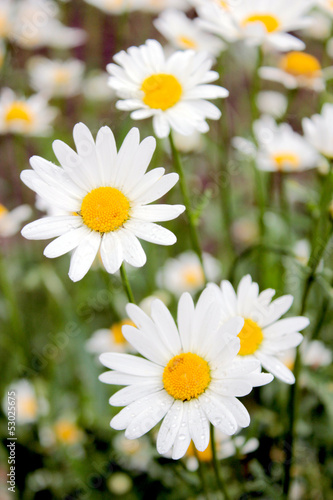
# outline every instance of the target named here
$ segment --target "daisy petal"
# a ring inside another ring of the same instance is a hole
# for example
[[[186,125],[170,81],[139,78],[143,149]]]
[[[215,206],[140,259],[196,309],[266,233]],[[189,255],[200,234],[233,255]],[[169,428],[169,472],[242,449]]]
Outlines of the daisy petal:
[[[265,369],[284,382],[289,384],[293,384],[295,382],[295,378],[292,372],[279,360],[275,357],[264,354],[265,353],[258,352],[257,355],[258,359],[261,361],[262,365]]]
[[[101,240],[100,234],[92,231],[81,242],[72,255],[70,265],[69,273],[69,277],[75,282],[81,280],[86,274],[89,270],[96,256],[100,246]]]
[[[179,400],[175,400],[172,406],[167,414],[163,420],[157,438],[157,451],[161,454],[165,454],[170,450],[174,443],[177,434],[179,429],[183,414],[183,403]]]

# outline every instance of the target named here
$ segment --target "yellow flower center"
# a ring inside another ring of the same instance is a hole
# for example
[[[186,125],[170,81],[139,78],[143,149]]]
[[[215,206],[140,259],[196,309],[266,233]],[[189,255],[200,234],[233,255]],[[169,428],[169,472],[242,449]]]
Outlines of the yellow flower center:
[[[21,101],[13,101],[5,114],[5,122],[10,123],[14,121],[19,121],[24,122],[28,125],[32,124],[33,119],[30,108],[25,102]]]
[[[245,319],[243,328],[242,329],[238,336],[240,340],[240,350],[238,354],[242,356],[250,355],[254,353],[258,348],[262,342],[263,338],[263,334],[262,330],[257,323],[250,319]]]
[[[4,205],[0,204],[0,218],[7,214],[8,212],[7,208]]]
[[[213,458],[212,453],[211,441],[209,444],[207,448],[203,451],[202,452],[195,449],[193,442],[192,440],[186,453],[186,455],[193,457],[196,456],[201,462],[205,462],[207,463],[211,462]],[[217,442],[215,447],[219,448],[219,443]]]
[[[126,319],[114,324],[113,324],[111,328],[110,328],[113,341],[117,344],[126,344],[127,342],[125,338],[122,333],[122,326],[126,325],[135,326],[135,325],[131,320],[127,319]]]
[[[202,268],[199,266],[194,266],[186,268],[183,272],[183,278],[186,284],[192,287],[198,287],[204,284],[204,274]]]
[[[78,441],[80,437],[80,431],[76,425],[66,420],[61,420],[56,423],[54,427],[55,432],[57,439],[61,442],[68,444],[72,444]]]
[[[143,102],[152,109],[160,109],[164,111],[172,107],[180,100],[182,93],[182,87],[178,80],[172,75],[159,73],[161,74],[154,74],[145,79],[142,84],[141,89],[144,94]]]
[[[273,153],[272,158],[276,165],[278,169],[282,169],[285,167],[291,167],[295,168],[299,167],[300,163],[300,159],[298,155],[291,152],[282,152],[280,153],[274,154]]]
[[[229,10],[229,7],[228,2],[221,0],[217,0],[217,2],[223,9],[228,10]]]
[[[33,397],[26,397],[21,399],[19,406],[19,410],[20,416],[33,418],[36,416],[38,407],[36,399]]]
[[[129,217],[130,203],[124,194],[116,188],[108,187],[100,187],[90,191],[84,198],[81,207],[81,215],[85,224],[92,230],[104,233],[117,230]]]
[[[271,33],[275,31],[280,27],[280,23],[278,19],[270,14],[254,14],[249,16],[243,20],[242,24],[244,27],[250,24],[259,22],[263,24],[265,28],[268,33]]]
[[[198,397],[206,390],[211,380],[210,373],[210,369],[208,363],[198,355],[189,352],[187,353],[183,353],[172,358],[164,369],[163,376],[163,382],[165,390],[175,399],[184,401],[188,401]]]
[[[317,76],[321,71],[321,66],[319,60],[315,57],[309,54],[301,52],[294,51],[289,53],[281,58],[279,65],[282,70],[296,77],[299,76],[304,76],[309,78]]]
[[[56,84],[57,85],[64,85],[68,83],[69,83],[70,78],[70,74],[68,70],[63,68],[57,68],[54,73],[54,81]]]
[[[179,36],[177,40],[178,40],[179,45],[180,45],[184,48],[189,49],[193,49],[197,48],[197,44],[194,40],[184,36]]]

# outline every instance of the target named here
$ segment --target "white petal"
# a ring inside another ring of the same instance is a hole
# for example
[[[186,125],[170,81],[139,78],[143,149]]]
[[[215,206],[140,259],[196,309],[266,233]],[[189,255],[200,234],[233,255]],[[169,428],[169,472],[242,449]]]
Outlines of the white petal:
[[[118,236],[115,232],[109,232],[111,233],[104,234],[101,243],[101,250],[100,248],[101,258],[107,272],[112,274],[118,271],[123,261],[123,255],[122,246],[120,240]]]
[[[289,384],[293,384],[295,382],[295,378],[292,372],[279,360],[273,356],[265,355],[264,353],[258,352],[257,355],[258,358],[261,362],[263,367],[269,372],[284,382]]]
[[[206,392],[201,395],[199,399],[202,407],[207,417],[214,427],[218,428],[224,433],[228,435],[232,435],[237,431],[238,427],[236,420],[232,413],[226,407],[221,401],[221,398],[216,396],[212,391],[206,390]]]
[[[221,380],[213,380],[211,383],[210,388],[215,392],[223,396],[231,396],[240,397],[244,396],[248,394],[252,391],[253,386],[244,379],[223,379]]]
[[[131,221],[126,222],[126,228],[121,229],[117,234],[119,237],[122,246],[123,256],[124,260],[134,267],[142,267],[146,262],[146,255],[140,243],[137,238],[133,233],[129,224]]]
[[[105,126],[98,131],[96,139],[96,150],[99,162],[98,163],[100,170],[99,176],[101,181],[101,186],[113,185],[115,176],[116,169],[115,167],[117,155],[117,150],[114,136],[110,128]]]
[[[193,300],[190,294],[185,291],[180,298],[178,305],[178,312],[177,319],[179,332],[184,353],[190,351],[191,343],[192,319],[194,316],[194,307]]]
[[[140,380],[143,384],[147,381],[147,377],[124,373],[119,371],[108,371],[103,373],[99,376],[99,380],[104,383],[115,385],[124,385],[137,384]],[[149,380],[153,380],[153,376],[149,376]]]
[[[156,393],[154,398],[151,402],[147,404],[144,410],[132,420],[126,430],[125,435],[128,439],[135,439],[147,433],[164,417],[171,407],[174,401],[174,399],[165,391],[163,390],[158,393]]]
[[[131,385],[122,389],[118,391],[109,399],[109,403],[113,406],[126,406],[139,399],[153,393],[160,391],[163,387],[162,381],[159,382],[147,380],[147,381]]]
[[[138,152],[140,137],[139,130],[135,127],[130,130],[126,136],[118,153],[116,164],[116,176],[115,183],[118,188],[122,189],[125,184],[129,174]]]
[[[128,325],[123,325],[122,332],[127,341],[143,356],[153,362],[160,365],[165,366],[168,362],[170,358],[170,352],[166,351],[165,349],[161,349],[160,345],[155,346],[157,342],[150,336],[140,331],[136,328]]]
[[[244,405],[237,399],[234,397],[223,397],[222,399],[223,403],[228,409],[236,419],[237,423],[240,427],[247,427],[250,423],[250,416]]]
[[[144,176],[143,181],[143,187],[145,188],[137,193],[132,194],[134,200],[136,204],[148,204],[155,201],[163,196],[172,189],[177,182],[179,178],[178,174],[174,173],[163,175],[164,171],[165,170],[155,169]],[[151,178],[154,182],[146,183],[146,180],[149,175],[149,181]],[[152,177],[153,172],[160,173],[161,175]]]
[[[177,240],[175,235],[170,231],[154,223],[135,220],[133,219],[126,222],[126,227],[135,234],[135,236],[146,241],[157,244],[166,246],[174,244]]]
[[[164,138],[168,136],[170,132],[170,127],[168,122],[165,116],[161,114],[155,114],[153,118],[153,126],[156,134],[158,138]]]
[[[264,321],[259,323],[262,328],[263,328],[273,323],[289,310],[293,302],[293,296],[289,295],[284,296],[280,297],[272,302],[268,308],[268,311]]]
[[[148,405],[154,404],[159,394],[163,393],[168,394],[164,391],[158,391],[160,392],[153,393],[149,395],[139,399],[127,406],[123,409],[112,419],[110,424],[114,429],[119,430],[124,430],[130,425],[134,418],[147,408]]]
[[[282,334],[286,334],[300,331],[307,327],[310,323],[308,318],[304,317],[292,317],[290,318],[286,318],[278,321],[268,327],[264,328],[264,336],[270,337],[281,336]]]
[[[59,236],[71,230],[79,227],[82,225],[82,221],[80,217],[74,216],[65,216],[61,216],[45,217],[28,224],[23,228],[21,233],[25,238],[34,240],[43,239],[47,239]]]
[[[82,279],[86,274],[89,270],[96,256],[100,246],[101,241],[101,237],[99,233],[92,231],[81,242],[72,255],[71,259],[69,272],[69,276],[72,281],[76,282]]]
[[[295,333],[290,333],[286,335],[282,335],[273,339],[267,339],[262,343],[261,348],[263,353],[271,354],[280,353],[285,350],[296,347],[301,343],[303,339],[303,335],[297,332],[293,332]]]
[[[156,445],[158,453],[163,454],[167,453],[173,445],[177,434],[179,429],[183,414],[183,402],[179,400],[175,400],[172,406],[164,418],[162,423],[157,437],[157,441]]]
[[[189,429],[191,437],[196,448],[200,451],[205,451],[209,444],[209,439],[210,435],[209,428],[209,422],[198,400],[190,400],[188,408],[188,417]]]
[[[72,230],[60,236],[55,240],[50,243],[44,250],[44,255],[49,258],[55,258],[61,256],[77,247],[80,243],[90,232],[88,228],[84,226]]]
[[[185,454],[190,444],[191,438],[189,430],[188,417],[188,403],[184,401],[183,406],[183,413],[181,423],[180,423],[178,432],[174,441],[174,444],[172,452],[172,458],[175,460],[182,458]]]
[[[161,300],[157,299],[152,302],[151,307],[151,316],[154,321],[157,328],[164,343],[168,348],[173,355],[174,356],[180,353],[181,349],[181,344],[179,334],[175,323],[171,314],[168,309]]]
[[[181,205],[151,205],[139,206],[135,207],[132,211],[132,217],[143,221],[154,222],[163,221],[167,221],[172,220],[178,217],[185,210],[185,206]]]
[[[152,377],[161,375],[163,370],[157,365],[149,361],[139,357],[127,354],[119,353],[104,353],[99,358],[101,363],[108,368],[116,370],[133,375]]]

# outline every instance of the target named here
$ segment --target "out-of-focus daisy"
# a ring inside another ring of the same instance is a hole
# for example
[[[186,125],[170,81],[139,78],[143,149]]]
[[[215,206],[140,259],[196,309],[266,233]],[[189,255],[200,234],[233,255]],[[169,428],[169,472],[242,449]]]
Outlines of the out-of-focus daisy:
[[[28,98],[17,96],[10,88],[5,88],[1,91],[0,98],[0,134],[13,133],[36,136],[40,136],[49,135],[52,131],[51,123],[55,118],[58,112],[56,108],[49,106],[47,100],[40,94],[33,95]]]
[[[322,342],[318,340],[314,340],[310,342],[306,341],[301,345],[300,350],[301,355],[303,364],[312,368],[313,369],[317,369],[320,367],[331,365],[332,361],[332,351]]]
[[[279,92],[271,91],[262,91],[257,94],[256,100],[257,106],[259,110],[262,114],[267,114],[273,116],[274,118],[278,118],[282,117],[285,113],[288,105],[287,97]]]
[[[332,17],[333,17],[333,4],[332,0],[316,0],[317,6],[321,8]]]
[[[59,11],[58,5],[54,2],[50,0],[21,0],[13,6],[14,10],[14,21],[10,37],[13,42],[22,47],[28,49],[35,49],[43,46],[47,46],[57,48],[70,48],[80,45],[86,41],[86,33],[81,29],[64,26],[57,18]]]
[[[302,122],[304,133],[307,140],[316,150],[329,159],[333,159],[333,132],[332,128],[333,118],[333,104],[329,103],[325,103],[321,110],[321,114],[316,114],[309,118],[304,118]]]
[[[115,98],[115,93],[113,89],[111,89],[108,83],[109,76],[107,72],[98,70],[89,73],[85,78],[82,87],[82,91],[86,99],[93,101],[101,102],[108,101]]]
[[[81,92],[83,75],[85,67],[84,63],[76,59],[69,59],[64,61],[58,60],[52,60],[42,57],[35,57],[29,60],[28,68],[28,72],[30,80],[30,84],[33,89],[49,97],[71,97]]]
[[[150,463],[153,457],[155,451],[152,446],[148,438],[144,436],[140,439],[128,440],[123,433],[118,433],[113,439],[112,444],[116,454],[116,460],[119,456],[122,467],[128,470],[141,471],[147,471]]]
[[[302,41],[287,32],[297,30],[308,26],[311,22],[311,17],[304,17],[313,5],[313,0],[294,0],[291,8],[289,0],[244,0],[240,2],[229,2],[227,9],[224,2],[219,6],[217,2],[209,2],[197,8],[201,21],[202,28],[219,35],[228,42],[234,42],[238,40],[242,40],[251,45],[265,45],[281,51],[296,50],[302,50],[305,46]]]
[[[320,62],[317,58],[310,54],[303,52],[293,51],[281,57],[278,67],[263,67],[259,68],[259,75],[264,79],[281,83],[288,89],[292,89],[300,87],[307,88],[319,92],[325,89],[325,82]]]
[[[318,11],[311,12],[312,23],[306,28],[303,31],[304,36],[312,38],[316,40],[324,41],[328,39],[331,33],[332,25],[332,19],[322,12]]]
[[[126,319],[119,322],[115,323],[109,328],[101,329],[97,330],[93,333],[91,337],[86,343],[86,348],[89,352],[97,354],[101,354],[106,351],[123,352],[129,352],[132,350],[130,345],[126,340],[122,333],[122,327],[125,325],[130,325],[135,326],[133,322],[128,319]]]
[[[153,294],[146,297],[144,299],[140,301],[139,306],[147,315],[151,315],[151,306],[153,302],[157,299],[161,300],[168,307],[170,303],[172,298],[170,294],[165,290],[156,290]]]
[[[62,418],[57,420],[53,426],[53,430],[55,439],[55,441],[63,445],[70,446],[74,445],[81,442],[84,438],[84,434],[83,432],[72,419],[68,418]]]
[[[12,236],[18,232],[22,228],[22,223],[29,219],[32,213],[30,206],[26,205],[21,205],[10,211],[4,206],[5,205],[0,204],[0,237],[8,237]]]
[[[84,0],[89,4],[93,5],[101,10],[106,13],[113,14],[121,14],[125,12],[129,12],[135,9],[138,3],[138,0]]]
[[[260,363],[253,359],[243,365],[236,357],[241,343],[236,336],[243,326],[243,319],[236,318],[221,326],[218,304],[212,301],[213,295],[210,289],[206,289],[201,295],[195,308],[190,294],[185,293],[181,296],[178,306],[178,329],[169,311],[161,301],[157,300],[152,303],[150,318],[138,307],[133,304],[127,304],[127,314],[138,327],[123,326],[123,334],[144,358],[118,353],[104,353],[100,358],[102,364],[114,371],[102,373],[99,379],[105,383],[128,386],[113,395],[110,399],[110,404],[114,406],[126,406],[111,421],[111,426],[118,430],[125,430],[125,436],[129,439],[135,439],[145,434],[163,419],[157,438],[157,451],[162,455],[172,449],[172,459],[179,459],[185,454],[192,439],[196,448],[203,452],[209,444],[209,422],[226,434],[233,435],[239,427],[249,426],[250,418],[248,412],[236,397],[248,394],[254,386],[264,385],[272,380],[271,375],[260,373],[258,369]]]
[[[192,50],[178,51],[166,59],[162,46],[156,40],[148,40],[145,45],[138,47],[130,47],[127,52],[122,51],[114,56],[115,64],[111,63],[107,67],[108,72],[112,75],[109,80],[110,86],[116,90],[117,94],[122,100],[118,101],[116,105],[118,109],[132,111],[131,118],[138,119],[153,117],[153,124],[156,135],[161,138],[166,137],[172,129],[184,135],[190,135],[193,131],[197,130],[203,133],[209,130],[206,119],[219,119],[221,115],[220,109],[205,99],[223,98],[228,96],[228,91],[216,85],[209,85],[218,78],[218,72],[211,71],[212,59],[204,52],[197,53]]]
[[[170,190],[178,180],[178,174],[172,173],[164,176],[164,168],[158,168],[145,174],[157,143],[153,137],[148,137],[140,143],[139,129],[134,128],[128,133],[118,154],[113,134],[109,127],[102,127],[97,134],[96,144],[88,128],[80,122],[74,128],[73,132],[77,153],[60,140],[54,141],[53,148],[62,168],[40,157],[34,156],[29,160],[33,170],[25,170],[21,174],[22,181],[43,198],[48,199],[57,207],[69,211],[70,215],[45,217],[25,226],[22,231],[23,236],[29,239],[45,239],[58,237],[45,248],[44,255],[52,259],[75,249],[72,255],[69,273],[70,278],[74,281],[82,279],[90,268],[99,250],[103,264],[109,273],[116,273],[124,260],[135,267],[142,267],[146,261],[146,256],[138,238],[161,245],[175,244],[176,238],[172,232],[154,223],[158,221],[172,220],[184,211],[184,205],[148,205]]]
[[[217,458],[221,460],[238,454],[242,456],[246,455],[256,450],[259,446],[259,442],[255,437],[248,440],[243,436],[229,436],[217,431],[215,434],[215,442]],[[213,458],[212,454],[211,443],[209,443],[207,449],[202,452],[198,451],[195,454],[193,444],[191,443],[185,457],[186,461],[186,465],[188,469],[193,471],[198,469],[199,465],[198,460],[201,462],[212,462]]]
[[[244,319],[244,325],[238,336],[240,340],[240,349],[237,357],[247,361],[257,359],[266,370],[281,380],[289,384],[294,383],[295,379],[293,373],[277,358],[282,352],[299,345],[304,337],[298,332],[310,324],[306,317],[290,317],[283,319],[278,319],[288,311],[292,304],[294,298],[290,295],[285,295],[271,302],[275,292],[272,288],[259,293],[259,285],[253,281],[249,274],[241,279],[236,293],[229,281],[222,281],[221,287],[210,283],[209,288],[215,291],[217,300],[220,306],[222,321],[229,321],[233,318],[240,316]]]
[[[309,241],[305,239],[303,239],[297,241],[293,248],[293,250],[297,259],[302,265],[306,266],[310,257],[311,251],[311,246]]]
[[[173,132],[173,137],[174,143],[178,151],[185,153],[201,152],[204,148],[204,143],[203,134],[196,130],[189,135],[180,134],[177,132]]]
[[[304,137],[293,131],[290,125],[286,123],[277,125],[273,118],[268,116],[264,116],[253,123],[253,128],[256,139],[259,146],[257,151],[252,142],[242,138],[234,138],[232,142],[234,147],[243,153],[254,157],[258,168],[265,171],[298,172],[317,167],[320,163],[321,159],[318,153]]]
[[[181,11],[169,9],[165,11],[154,21],[154,25],[158,30],[168,41],[172,45],[177,49],[192,49],[196,51],[205,51],[215,56],[219,55],[226,45],[218,38],[202,30],[202,29],[198,23],[198,19],[193,20],[189,18]]]
[[[257,241],[259,237],[259,230],[258,225],[256,221],[248,217],[242,217],[242,218],[235,220],[231,227],[232,235],[236,243],[242,247],[250,245]]]
[[[16,420],[17,424],[26,424],[35,422],[40,414],[45,413],[46,407],[46,402],[42,399],[37,397],[34,387],[27,379],[22,379],[12,383],[6,392],[6,396],[3,400],[3,410],[7,415],[8,401],[7,392],[9,392],[11,397],[15,399],[15,404]],[[16,394],[13,396],[12,391]]]
[[[157,283],[161,288],[165,288],[177,296],[187,291],[194,294],[205,286],[205,276],[198,256],[193,251],[188,251],[179,255],[175,258],[171,258],[167,260],[157,274]],[[216,281],[219,277],[221,271],[219,262],[208,253],[204,253],[203,258],[205,274],[210,281]]]
[[[133,486],[133,482],[130,476],[123,472],[113,472],[111,476],[108,479],[106,483],[108,488],[111,493],[117,496],[121,496],[129,493]]]

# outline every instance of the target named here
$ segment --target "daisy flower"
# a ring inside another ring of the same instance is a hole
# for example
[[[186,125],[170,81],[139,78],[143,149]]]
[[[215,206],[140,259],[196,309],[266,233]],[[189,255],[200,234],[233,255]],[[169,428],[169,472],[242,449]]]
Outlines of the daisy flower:
[[[122,51],[114,56],[115,63],[108,64],[107,69],[111,76],[109,80],[110,86],[116,90],[117,94],[122,100],[118,101],[116,105],[118,109],[132,111],[131,119],[141,119],[153,117],[153,125],[156,135],[160,138],[167,137],[171,129],[185,135],[189,135],[196,130],[204,133],[209,130],[206,118],[218,120],[222,114],[218,108],[205,99],[225,98],[229,94],[227,90],[216,85],[209,84],[219,78],[218,73],[210,69],[212,65],[212,59],[204,52],[197,53],[192,50],[178,51],[166,59],[162,46],[156,40],[148,40],[145,45],[138,47],[130,47],[127,52]]]
[[[218,261],[208,253],[203,253],[203,258],[205,273],[204,273],[198,256],[193,251],[189,251],[181,254],[174,258],[168,259],[165,263],[162,269],[159,270],[157,274],[157,283],[160,287],[164,287],[175,295],[179,297],[183,292],[187,291],[193,294],[205,287],[205,274],[210,281],[216,281],[220,274],[220,265]]]
[[[321,110],[321,114],[316,114],[309,118],[304,118],[302,122],[304,134],[308,142],[320,153],[329,159],[333,159],[333,133],[332,129],[333,117],[333,104],[329,103],[325,103]]]
[[[26,205],[21,205],[9,211],[4,205],[0,204],[0,237],[8,237],[12,236],[18,232],[22,228],[22,223],[29,219],[32,213],[30,206]]]
[[[278,319],[290,309],[294,298],[290,295],[285,295],[271,302],[275,292],[272,288],[259,293],[259,285],[253,281],[249,274],[241,279],[236,293],[229,281],[223,280],[220,287],[214,284],[209,284],[208,288],[215,291],[217,300],[220,306],[222,321],[229,321],[234,318],[240,316],[244,319],[244,325],[238,336],[240,340],[240,349],[237,357],[247,362],[255,359],[259,360],[263,368],[284,382],[291,384],[295,382],[294,374],[277,358],[282,352],[297,346],[302,342],[303,336],[298,332],[308,326],[309,320],[305,317],[290,317],[283,319]]]
[[[333,17],[333,4],[332,0],[317,0],[317,6],[324,10],[327,13],[332,17]]]
[[[106,13],[111,14],[117,15],[122,14],[125,12],[129,12],[135,9],[139,0],[84,0],[89,4],[94,6]]]
[[[304,50],[305,45],[302,41],[287,32],[297,30],[308,26],[311,22],[311,18],[304,16],[313,5],[314,0],[294,0],[291,7],[289,0],[244,0],[235,2],[229,2],[227,9],[224,2],[220,5],[216,2],[209,2],[197,7],[202,27],[208,31],[219,35],[228,42],[234,42],[238,40],[243,40],[250,45],[264,45],[281,51],[296,50]]]
[[[106,351],[123,352],[131,351],[131,347],[128,343],[124,337],[122,333],[122,327],[125,325],[130,325],[135,326],[133,322],[127,318],[122,321],[115,323],[109,328],[105,328],[97,330],[92,334],[91,338],[87,341],[85,345],[87,351],[93,353],[97,354],[101,354]]]
[[[17,96],[10,88],[3,88],[0,94],[0,134],[14,133],[35,136],[40,136],[49,135],[52,131],[51,123],[55,118],[58,112],[56,108],[49,106],[47,100],[40,94],[33,95],[28,98]]]
[[[193,20],[189,18],[181,11],[169,9],[163,12],[153,23],[157,29],[168,41],[171,45],[177,49],[192,49],[196,51],[205,51],[217,57],[225,48],[225,44],[218,38],[202,30],[198,23],[198,19]]]
[[[7,393],[15,392],[16,406],[15,404],[17,423],[20,424],[28,424],[36,422],[39,416],[43,415],[47,412],[48,406],[47,401],[43,398],[37,396],[34,386],[26,379],[21,379],[14,382],[8,387],[2,402],[2,406],[4,413],[7,413],[8,403],[8,398]]]
[[[68,211],[70,215],[63,215],[43,218],[25,226],[22,231],[23,236],[29,239],[44,239],[58,237],[45,248],[44,255],[52,259],[75,249],[72,255],[69,273],[70,278],[74,281],[82,279],[90,268],[99,250],[103,264],[109,273],[116,273],[124,260],[135,267],[142,267],[146,261],[146,256],[138,238],[161,245],[175,244],[176,238],[172,232],[155,224],[156,221],[167,221],[175,218],[184,211],[185,207],[181,205],[148,205],[170,190],[178,180],[178,174],[172,173],[164,176],[164,168],[157,168],[146,174],[146,171],[157,143],[153,137],[148,137],[140,143],[139,129],[134,128],[128,133],[118,153],[113,135],[109,127],[102,127],[97,134],[96,144],[88,128],[80,122],[74,128],[73,132],[77,153],[60,140],[54,141],[53,148],[62,168],[42,158],[35,156],[29,160],[33,170],[26,170],[21,173],[21,178],[25,184],[42,197],[51,201],[57,207]]]
[[[265,171],[294,172],[298,172],[317,167],[320,163],[321,159],[317,152],[306,139],[299,134],[293,131],[290,125],[286,123],[277,125],[273,118],[268,116],[264,116],[253,123],[254,134],[259,146],[257,150],[253,143],[245,139],[236,137],[231,141],[234,147],[243,153],[254,157],[258,168]]]
[[[287,109],[288,103],[287,97],[279,92],[273,91],[262,91],[258,93],[256,99],[256,103],[260,113],[265,114],[271,115],[275,118],[281,118],[285,113]]]
[[[280,83],[289,89],[301,87],[307,88],[319,92],[325,90],[325,82],[320,62],[317,58],[310,54],[303,52],[293,51],[281,57],[279,62],[278,67],[263,67],[259,68],[259,75],[264,79]]]
[[[204,451],[209,443],[209,422],[226,434],[232,435],[241,427],[247,427],[250,422],[249,413],[236,397],[247,395],[254,386],[260,386],[270,382],[272,375],[260,373],[258,360],[245,361],[244,365],[236,358],[240,345],[237,335],[243,324],[242,318],[235,318],[221,326],[219,310],[216,303],[212,302],[213,295],[209,289],[204,289],[195,308],[190,294],[185,293],[181,296],[178,306],[178,329],[167,307],[157,299],[152,304],[150,317],[134,304],[127,304],[127,314],[138,327],[125,326],[122,333],[144,358],[118,353],[105,353],[100,356],[101,363],[112,370],[101,375],[100,380],[104,383],[127,386],[116,393],[109,399],[112,406],[126,406],[111,421],[111,427],[117,430],[125,430],[125,436],[129,439],[135,439],[145,434],[163,419],[157,438],[157,451],[162,455],[172,449],[172,459],[178,459],[185,455],[192,439],[198,451]]]
[[[42,93],[50,98],[53,97],[70,97],[79,94],[81,91],[83,75],[85,66],[82,61],[75,59],[69,59],[65,61],[57,60],[52,60],[42,57],[33,57],[28,64],[28,71],[31,87],[35,90]]]

